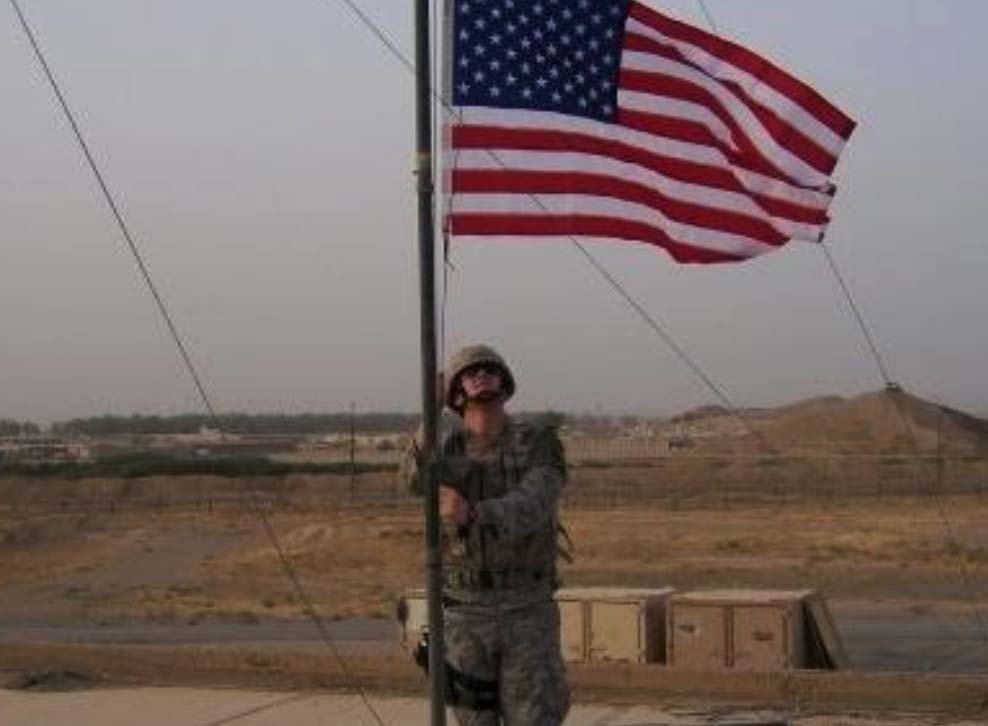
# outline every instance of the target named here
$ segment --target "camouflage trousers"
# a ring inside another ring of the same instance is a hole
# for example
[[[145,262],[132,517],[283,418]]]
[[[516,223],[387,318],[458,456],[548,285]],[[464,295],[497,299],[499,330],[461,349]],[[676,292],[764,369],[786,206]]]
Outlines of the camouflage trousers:
[[[459,726],[559,726],[564,720],[569,709],[569,695],[560,648],[560,618],[557,604],[551,600],[513,609],[466,605],[450,607],[446,612],[446,660],[454,668],[471,678],[489,681],[497,681],[500,711],[453,708]]]

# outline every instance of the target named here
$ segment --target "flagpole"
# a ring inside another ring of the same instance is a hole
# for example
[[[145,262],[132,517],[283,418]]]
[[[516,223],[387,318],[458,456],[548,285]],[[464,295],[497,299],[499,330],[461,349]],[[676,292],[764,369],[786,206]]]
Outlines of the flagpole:
[[[423,458],[425,531],[429,635],[429,671],[432,726],[445,726],[444,653],[444,632],[441,593],[442,571],[438,506],[438,489],[433,462],[438,430],[437,347],[435,307],[434,184],[432,170],[432,132],[430,30],[429,0],[414,0],[416,37],[416,170],[418,202],[420,297],[420,317],[422,376],[423,438],[421,452]]]

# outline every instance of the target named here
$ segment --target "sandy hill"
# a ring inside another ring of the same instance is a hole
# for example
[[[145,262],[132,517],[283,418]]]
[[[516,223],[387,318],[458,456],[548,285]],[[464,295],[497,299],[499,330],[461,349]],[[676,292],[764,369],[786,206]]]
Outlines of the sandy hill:
[[[849,399],[829,398],[800,403],[777,410],[777,414],[765,422],[765,434],[771,441],[795,447],[834,447],[849,451],[910,451],[915,444],[923,451],[935,451],[939,445],[946,452],[988,453],[988,421],[952,408],[940,406],[904,391],[882,391],[863,394]]]
[[[935,452],[940,445],[946,453],[988,454],[988,420],[952,408],[940,406],[902,390],[879,390],[848,398],[833,396],[816,397],[773,409],[744,409],[745,416],[774,446],[788,450],[829,450],[847,453],[863,453],[913,450],[914,440],[922,451]],[[685,412],[668,422],[688,435],[697,437],[736,436],[745,434],[743,427],[720,406],[705,406]]]

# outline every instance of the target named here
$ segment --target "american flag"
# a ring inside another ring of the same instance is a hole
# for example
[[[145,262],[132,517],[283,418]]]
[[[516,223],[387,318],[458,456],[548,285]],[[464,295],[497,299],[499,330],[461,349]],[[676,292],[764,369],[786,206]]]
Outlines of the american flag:
[[[743,260],[781,247],[792,239],[819,241],[826,227],[834,190],[830,176],[855,123],[810,87],[753,52],[720,37],[671,18],[636,0],[453,0],[447,59],[453,111],[443,163],[447,181],[446,226],[452,238],[582,237],[637,241],[661,246],[678,262],[705,263]]]

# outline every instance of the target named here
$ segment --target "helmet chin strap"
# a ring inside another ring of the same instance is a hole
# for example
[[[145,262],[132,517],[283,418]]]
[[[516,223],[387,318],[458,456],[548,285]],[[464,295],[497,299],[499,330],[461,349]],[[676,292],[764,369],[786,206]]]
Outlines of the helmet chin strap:
[[[478,403],[483,404],[493,402],[504,397],[503,391],[499,390],[497,391],[483,391],[477,394],[471,396],[471,395],[464,393],[464,398],[466,403]]]

